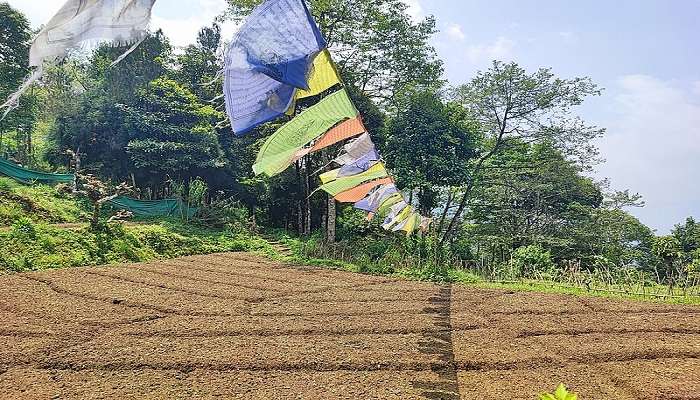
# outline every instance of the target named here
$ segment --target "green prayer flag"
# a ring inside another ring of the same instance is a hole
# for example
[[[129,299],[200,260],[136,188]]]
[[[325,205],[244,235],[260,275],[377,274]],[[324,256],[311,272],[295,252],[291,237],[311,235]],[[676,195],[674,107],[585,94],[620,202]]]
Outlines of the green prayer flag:
[[[273,176],[285,170],[292,162],[295,153],[304,146],[316,139],[337,124],[347,119],[355,118],[359,113],[352,103],[345,89],[342,89],[326,97],[316,104],[303,112],[278,130],[268,138],[260,150],[253,168],[256,175],[265,174],[269,176]]]
[[[340,178],[323,185],[318,189],[323,190],[333,196],[335,196],[343,192],[354,188],[364,183],[369,181],[386,177],[388,174],[383,164],[379,163],[360,174]]]

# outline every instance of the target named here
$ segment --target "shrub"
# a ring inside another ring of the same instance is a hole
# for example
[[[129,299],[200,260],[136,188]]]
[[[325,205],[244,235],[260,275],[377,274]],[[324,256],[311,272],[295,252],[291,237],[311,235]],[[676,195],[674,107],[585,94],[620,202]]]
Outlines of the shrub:
[[[36,239],[36,228],[34,224],[30,219],[26,217],[22,217],[15,222],[12,226],[12,233],[14,237],[21,239],[28,239],[32,240]]]
[[[514,268],[517,275],[524,277],[532,277],[539,273],[542,274],[553,274],[555,270],[555,266],[550,252],[544,250],[540,245],[531,245],[527,246],[521,247],[514,252],[511,263]]]

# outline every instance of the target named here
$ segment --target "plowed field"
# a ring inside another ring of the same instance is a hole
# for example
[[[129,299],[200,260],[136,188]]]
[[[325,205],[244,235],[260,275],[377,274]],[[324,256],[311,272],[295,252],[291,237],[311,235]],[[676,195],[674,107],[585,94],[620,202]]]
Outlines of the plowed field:
[[[583,399],[700,399],[700,307],[479,289],[412,282],[312,268],[283,265],[248,254],[240,253],[190,257],[153,263],[0,276],[0,399],[179,398],[289,399],[537,399],[537,394],[564,382]]]

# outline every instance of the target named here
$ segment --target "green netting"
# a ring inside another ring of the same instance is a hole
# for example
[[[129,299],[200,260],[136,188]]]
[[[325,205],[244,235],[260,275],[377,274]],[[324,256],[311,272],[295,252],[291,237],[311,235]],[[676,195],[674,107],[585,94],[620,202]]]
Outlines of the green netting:
[[[187,207],[180,199],[146,200],[140,200],[134,199],[124,196],[120,196],[110,201],[110,204],[115,208],[130,211],[136,216],[147,217],[182,216],[186,215],[184,211]],[[186,214],[190,217],[197,213],[198,208],[189,208]]]
[[[30,184],[38,182],[72,183],[76,177],[72,174],[55,174],[36,171],[24,168],[8,160],[0,158],[0,174],[5,175],[16,180],[21,183]]]
[[[345,89],[342,89],[324,98],[318,103],[300,114],[278,130],[266,140],[259,153],[253,168],[256,175],[265,174],[269,176],[273,176],[283,171],[291,164],[294,154],[303,147],[319,137],[338,123],[348,119],[354,118],[358,115],[358,111],[351,102]]]

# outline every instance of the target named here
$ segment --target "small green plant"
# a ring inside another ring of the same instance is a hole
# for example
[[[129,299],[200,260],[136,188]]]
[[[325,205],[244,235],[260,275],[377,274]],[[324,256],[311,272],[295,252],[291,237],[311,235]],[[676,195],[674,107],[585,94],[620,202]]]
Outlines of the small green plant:
[[[26,217],[22,217],[15,222],[12,226],[12,232],[15,237],[22,238],[31,239],[31,240],[35,239],[37,235],[36,228],[34,224],[30,219]]]
[[[566,387],[563,383],[558,386],[554,394],[547,393],[541,394],[540,393],[539,400],[577,400],[578,398],[576,394],[570,393],[567,391]]]

